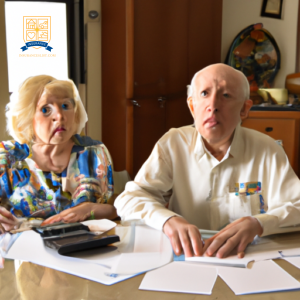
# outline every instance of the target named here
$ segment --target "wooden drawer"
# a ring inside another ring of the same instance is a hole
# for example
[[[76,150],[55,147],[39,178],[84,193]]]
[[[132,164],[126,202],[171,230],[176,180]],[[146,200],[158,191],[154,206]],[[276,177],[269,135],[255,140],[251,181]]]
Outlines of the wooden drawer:
[[[298,176],[299,176],[299,139],[299,119],[279,118],[252,118],[250,117],[242,122],[242,126],[248,128],[253,129],[268,135],[276,140],[280,140],[287,155],[289,159],[291,165]]]

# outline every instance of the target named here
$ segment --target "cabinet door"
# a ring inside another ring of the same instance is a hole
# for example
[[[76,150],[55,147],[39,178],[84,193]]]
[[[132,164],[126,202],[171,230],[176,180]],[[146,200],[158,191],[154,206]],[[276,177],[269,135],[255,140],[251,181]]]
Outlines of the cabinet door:
[[[289,159],[290,163],[297,175],[298,175],[298,155],[299,149],[298,145],[299,133],[298,126],[299,128],[298,120],[294,119],[258,119],[254,118],[252,119],[250,118],[243,121],[242,126],[253,129],[268,135],[276,140],[281,140],[284,149]]]
[[[167,131],[173,127],[178,127],[191,124],[193,120],[187,106],[186,99],[186,85],[190,83],[194,73],[207,65],[220,62],[221,53],[222,11],[222,0],[120,0],[116,1],[101,0],[102,12],[101,18],[102,26],[102,129],[103,141],[108,148],[113,158],[115,170],[122,170],[126,168],[132,178],[150,154],[156,141]]]
[[[210,64],[220,62],[220,56],[222,1],[218,0],[211,1],[199,0],[184,1],[180,0],[134,0],[134,64],[133,99],[137,101],[140,106],[135,106],[133,114],[133,149],[132,153],[133,159],[133,175],[137,172],[149,156],[157,140],[167,131],[171,128],[184,126],[194,123],[187,105],[187,86],[190,82],[195,72]]]

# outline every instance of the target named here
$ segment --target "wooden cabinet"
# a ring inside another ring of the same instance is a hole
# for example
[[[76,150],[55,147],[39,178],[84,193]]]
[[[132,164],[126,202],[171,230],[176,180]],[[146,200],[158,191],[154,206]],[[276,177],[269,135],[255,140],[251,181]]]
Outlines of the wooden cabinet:
[[[253,129],[268,135],[276,140],[282,141],[282,145],[296,174],[300,177],[300,168],[299,164],[300,162],[299,158],[300,152],[300,112],[289,111],[250,111],[248,118],[242,122],[242,126]]]
[[[195,72],[210,64],[220,62],[221,50],[222,0],[102,0],[102,137],[112,156],[116,170],[126,170],[133,177],[148,157],[158,139],[171,128],[192,124],[193,120],[186,103],[187,95],[187,86],[190,82]]]

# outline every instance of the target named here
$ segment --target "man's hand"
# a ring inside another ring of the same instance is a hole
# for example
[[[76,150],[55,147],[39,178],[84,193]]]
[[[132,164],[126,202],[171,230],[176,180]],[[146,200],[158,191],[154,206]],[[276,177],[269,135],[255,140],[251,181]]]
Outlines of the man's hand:
[[[19,226],[19,222],[18,220],[13,214],[3,207],[0,207],[0,224],[2,225],[0,229],[1,233],[3,231],[9,231],[15,229],[17,229]]]
[[[205,245],[204,250],[206,256],[211,256],[215,254],[220,258],[224,258],[236,252],[239,258],[244,258],[244,252],[248,244],[251,243],[256,235],[262,235],[263,230],[260,224],[256,218],[252,217],[244,217],[237,220],[227,226],[222,230],[218,233],[209,239],[205,241]]]
[[[180,255],[183,251],[186,257],[197,256],[201,256],[203,253],[203,247],[200,233],[198,228],[194,225],[190,224],[184,219],[180,217],[174,216],[167,220],[163,227],[163,230],[170,240],[174,251],[176,255]]]

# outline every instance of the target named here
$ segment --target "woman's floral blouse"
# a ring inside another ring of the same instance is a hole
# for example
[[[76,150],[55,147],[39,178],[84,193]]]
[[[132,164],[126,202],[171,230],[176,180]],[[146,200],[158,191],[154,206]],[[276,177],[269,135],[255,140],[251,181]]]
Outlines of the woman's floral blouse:
[[[8,141],[0,143],[0,189],[1,204],[10,207],[10,211],[17,216],[47,218],[66,209],[87,201],[101,203],[106,203],[113,193],[113,176],[111,163],[108,152],[104,144],[85,136],[74,135],[72,138],[75,144],[72,149],[69,163],[66,169],[62,173],[58,174],[51,172],[45,172],[39,169],[35,162],[30,158],[31,154],[27,144],[20,144],[15,141]]]

